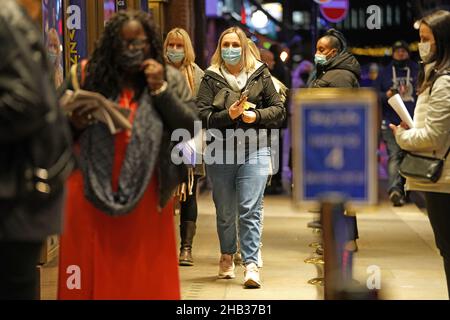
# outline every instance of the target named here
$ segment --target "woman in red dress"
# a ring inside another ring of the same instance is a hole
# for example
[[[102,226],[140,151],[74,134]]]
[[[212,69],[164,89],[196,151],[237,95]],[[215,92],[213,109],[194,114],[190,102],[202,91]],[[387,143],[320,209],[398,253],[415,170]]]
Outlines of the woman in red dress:
[[[83,89],[98,92],[127,109],[132,129],[113,135],[103,123],[91,123],[89,113],[77,112],[70,118],[79,135],[80,170],[74,172],[68,183],[64,229],[61,236],[60,247],[58,299],[180,299],[178,267],[171,195],[186,173],[184,167],[176,167],[171,163],[170,154],[171,149],[170,132],[182,127],[192,132],[196,118],[195,107],[190,100],[189,91],[181,75],[164,66],[161,42],[148,14],[141,12],[124,12],[116,15],[109,21],[96,49],[85,68],[78,68]],[[66,88],[70,88],[73,79],[67,79]]]

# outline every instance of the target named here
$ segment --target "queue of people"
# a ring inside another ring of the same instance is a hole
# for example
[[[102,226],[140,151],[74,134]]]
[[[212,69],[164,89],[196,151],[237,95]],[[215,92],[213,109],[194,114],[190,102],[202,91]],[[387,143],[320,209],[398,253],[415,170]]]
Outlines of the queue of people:
[[[0,56],[8,57],[17,50],[19,63],[0,63],[0,143],[4,152],[0,157],[3,170],[0,177],[0,299],[33,299],[36,285],[35,268],[43,239],[48,235],[60,233],[58,299],[181,299],[178,266],[194,266],[193,245],[198,216],[197,197],[198,180],[206,175],[211,182],[218,238],[218,279],[236,278],[235,254],[245,269],[242,281],[244,288],[261,288],[261,249],[263,224],[264,196],[277,150],[282,139],[270,136],[288,123],[288,90],[292,85],[276,49],[259,51],[243,30],[237,27],[228,28],[220,35],[210,66],[204,71],[196,64],[194,50],[189,34],[181,28],[171,29],[163,42],[151,16],[145,12],[129,11],[118,12],[108,21],[92,55],[74,67],[63,82],[61,77],[58,58],[58,40],[51,34],[47,53],[31,20],[37,17],[35,0],[6,0],[0,15],[0,39],[9,45],[0,47]],[[420,20],[420,55],[425,67],[424,72],[417,75],[417,65],[410,60],[408,46],[401,41],[393,45],[393,60],[377,83],[383,105],[382,135],[388,146],[390,175],[389,196],[394,205],[403,205],[406,191],[417,190],[425,192],[429,217],[443,259],[449,289],[450,285],[450,223],[446,210],[450,204],[450,99],[450,12],[440,10]],[[339,87],[358,88],[361,73],[358,61],[347,49],[346,39],[341,32],[331,28],[317,42],[313,69],[308,81],[302,76],[302,85],[311,88]],[[124,126],[114,133],[96,115],[97,108],[87,103],[64,115],[57,99],[78,90],[93,93],[112,102]],[[195,121],[201,121],[208,143],[199,151],[205,154],[204,163],[175,164],[171,157],[179,141],[171,141],[172,132],[185,129],[194,138]],[[436,183],[410,178],[399,177],[397,170],[405,151],[444,159],[442,175]],[[414,128],[408,128],[385,107],[385,100],[398,91],[414,117]],[[173,212],[176,201],[180,202],[180,248],[176,247]],[[21,15],[22,24],[17,24],[16,15]],[[272,181],[279,187],[281,176]],[[418,81],[417,95],[413,84]],[[213,144],[214,153],[207,153]],[[358,235],[355,222],[355,240]]]

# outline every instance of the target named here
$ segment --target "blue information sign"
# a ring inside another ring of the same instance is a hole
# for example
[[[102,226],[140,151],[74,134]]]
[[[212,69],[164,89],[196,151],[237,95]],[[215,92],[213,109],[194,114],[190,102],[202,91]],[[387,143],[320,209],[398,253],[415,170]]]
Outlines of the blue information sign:
[[[376,195],[376,135],[374,128],[376,122],[374,101],[372,101],[370,92],[360,89],[362,94],[343,97],[340,91],[335,89],[335,95],[307,95],[302,100],[301,93],[294,104],[294,162],[294,186],[296,198],[301,202],[315,201],[323,194],[329,192],[339,192],[343,194],[351,201],[358,203],[374,203]]]

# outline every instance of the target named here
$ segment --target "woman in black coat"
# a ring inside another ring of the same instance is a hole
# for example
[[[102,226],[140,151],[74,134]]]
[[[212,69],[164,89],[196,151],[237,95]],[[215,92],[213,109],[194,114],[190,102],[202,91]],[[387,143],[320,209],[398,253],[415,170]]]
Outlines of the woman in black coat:
[[[246,36],[241,29],[234,27],[224,31],[221,36],[210,67],[206,71],[198,92],[197,101],[200,116],[207,131],[207,138],[210,142],[205,151],[205,162],[207,166],[207,174],[212,181],[214,202],[216,207],[218,233],[220,242],[221,256],[219,266],[219,278],[235,278],[233,256],[237,249],[236,219],[239,218],[238,227],[241,254],[246,269],[245,273],[244,286],[251,288],[259,288],[261,284],[257,265],[261,234],[261,222],[263,195],[269,173],[271,153],[273,157],[278,157],[276,145],[270,145],[270,140],[278,141],[278,130],[285,117],[285,109],[271,79],[271,75],[266,65],[255,59],[250,52]]]
[[[307,86],[311,88],[322,88],[326,87],[343,88],[358,88],[361,71],[359,63],[353,55],[346,50],[347,46],[345,38],[338,30],[331,29],[326,32],[326,34],[317,41],[317,50],[315,56],[315,60],[316,68],[311,80]]]

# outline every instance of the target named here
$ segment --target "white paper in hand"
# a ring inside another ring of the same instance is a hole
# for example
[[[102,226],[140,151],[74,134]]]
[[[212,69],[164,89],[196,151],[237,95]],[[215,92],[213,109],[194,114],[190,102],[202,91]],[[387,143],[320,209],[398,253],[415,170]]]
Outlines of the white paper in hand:
[[[413,120],[410,115],[400,95],[398,94],[393,95],[388,101],[389,105],[394,109],[402,121],[406,123],[410,129],[414,127]]]

